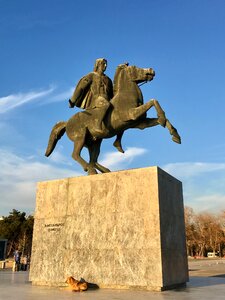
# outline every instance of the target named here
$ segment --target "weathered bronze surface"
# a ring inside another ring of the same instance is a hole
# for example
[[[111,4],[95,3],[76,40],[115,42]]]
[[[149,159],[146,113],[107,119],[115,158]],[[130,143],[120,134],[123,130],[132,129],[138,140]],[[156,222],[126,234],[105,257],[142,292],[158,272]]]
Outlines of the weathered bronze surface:
[[[84,111],[76,113],[66,122],[63,121],[56,123],[51,132],[47,149],[45,155],[48,156],[52,153],[58,141],[66,131],[70,140],[74,142],[74,149],[72,156],[83,168],[89,174],[96,174],[98,170],[103,173],[111,171],[98,163],[101,143],[104,138],[109,138],[118,135],[113,145],[122,153],[121,139],[124,131],[130,128],[136,128],[143,129],[159,125],[167,128],[172,136],[172,140],[177,143],[181,144],[181,139],[177,131],[166,117],[158,101],[153,98],[144,104],[142,93],[138,84],[153,80],[155,73],[152,68],[145,69],[134,66],[129,66],[127,63],[119,65],[116,70],[113,85],[111,79],[104,74],[108,62],[104,59],[97,59],[95,64],[94,71],[83,77],[79,82],[69,102],[71,108],[75,106],[85,109]],[[82,158],[80,154],[83,147],[88,147],[90,159],[89,163]],[[147,118],[147,112],[153,105],[157,113],[157,118]]]

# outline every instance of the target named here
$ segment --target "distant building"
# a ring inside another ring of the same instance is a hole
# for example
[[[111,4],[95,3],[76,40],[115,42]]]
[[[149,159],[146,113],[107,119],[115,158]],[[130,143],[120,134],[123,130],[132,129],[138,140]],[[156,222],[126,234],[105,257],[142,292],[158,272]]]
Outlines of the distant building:
[[[0,238],[0,260],[4,260],[6,255],[6,249],[7,243],[7,239],[4,239]]]

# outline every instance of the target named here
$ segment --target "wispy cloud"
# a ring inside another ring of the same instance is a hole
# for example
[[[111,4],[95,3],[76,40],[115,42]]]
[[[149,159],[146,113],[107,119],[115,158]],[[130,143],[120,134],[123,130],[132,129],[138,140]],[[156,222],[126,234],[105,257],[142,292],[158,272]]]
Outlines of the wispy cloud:
[[[190,202],[192,208],[197,211],[203,211],[214,212],[216,213],[222,210],[225,210],[225,194],[224,194],[214,193],[216,194],[205,195],[197,197],[191,201]]]
[[[14,208],[25,211],[29,213],[33,212],[35,208],[35,203],[36,183],[39,181],[72,177],[85,174],[77,164],[77,171],[74,171],[75,163],[70,167],[71,163],[62,153],[61,148],[54,152],[46,163],[40,162],[35,156],[25,157],[20,156],[11,151],[0,148],[0,179],[1,201],[1,210],[0,214],[6,214]],[[183,182],[184,192],[184,199],[185,205],[189,205],[198,211],[212,211],[216,212],[225,209],[225,194],[224,190],[225,178],[225,167],[223,163],[219,164],[201,163],[190,163],[178,163],[165,165],[162,168]],[[124,154],[117,152],[110,152],[106,153],[100,163],[113,170],[126,169],[133,160],[147,152],[147,150],[143,148],[129,147]]]
[[[198,211],[210,211],[217,212],[225,208],[225,192],[224,188],[225,184],[225,163],[216,163],[194,162],[185,162],[183,163],[177,163],[164,165],[162,168],[169,173],[178,179],[182,181],[183,185],[184,195],[184,200],[185,204],[190,206]]]
[[[163,169],[172,175],[184,178],[196,176],[199,176],[200,174],[213,172],[223,170],[225,170],[225,163],[214,163],[196,162],[186,162],[182,163],[178,163],[168,164],[163,166]]]
[[[35,100],[42,100],[38,102],[35,102],[39,105],[45,105],[51,103],[68,100],[71,96],[73,92],[74,88],[75,87],[70,87],[63,91],[59,91],[59,90],[56,86],[52,86],[47,89],[45,89],[28,92],[13,94],[4,97],[0,97],[0,114],[6,113],[7,112],[11,110],[34,101]]]
[[[55,87],[50,87],[49,89],[40,91],[34,91],[25,93],[21,93],[9,95],[5,97],[1,97],[0,100],[0,114],[8,111],[25,104],[32,101],[36,100],[36,99],[44,97],[52,93],[55,89]]]
[[[115,152],[109,152],[105,154],[103,158],[99,163],[113,170],[117,170],[123,168],[126,164],[126,166],[130,164],[137,156],[140,156],[147,152],[147,150],[143,148],[132,147],[128,147],[125,153]]]
[[[74,87],[71,87],[66,90],[62,92],[60,92],[54,95],[49,98],[48,99],[45,103],[46,104],[54,102],[64,101],[69,99],[72,95],[74,90]]]
[[[78,166],[80,172],[74,171],[74,165],[69,169],[70,162],[62,154],[60,149],[54,152],[48,161],[48,163],[43,163],[39,161],[33,156],[27,157],[25,158],[18,155],[11,151],[1,148],[0,149],[0,179],[1,201],[1,214],[6,214],[14,208],[25,211],[29,213],[34,211],[35,207],[36,182],[40,181],[63,178],[81,175],[84,174]],[[134,158],[146,152],[146,150],[142,148],[128,148],[125,154],[114,152],[107,153],[101,163],[112,169],[121,168],[125,165],[129,164]]]
[[[59,167],[52,164],[46,163],[42,163],[38,161],[33,157],[24,158],[17,155],[12,152],[0,149],[0,179],[1,201],[1,214],[6,214],[14,208],[25,211],[29,213],[34,211],[35,207],[35,203],[36,183],[40,181],[63,178],[81,175],[82,173],[77,172],[72,169],[64,167]]]

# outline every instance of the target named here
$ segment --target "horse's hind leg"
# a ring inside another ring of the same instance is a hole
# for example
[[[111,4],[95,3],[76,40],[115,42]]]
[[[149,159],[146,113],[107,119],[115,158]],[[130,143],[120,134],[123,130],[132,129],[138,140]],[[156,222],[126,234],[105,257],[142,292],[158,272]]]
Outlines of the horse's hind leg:
[[[84,170],[85,171],[87,172],[88,170],[88,164],[80,155],[81,151],[84,146],[85,137],[85,133],[83,136],[80,136],[75,139],[74,144],[74,149],[72,154],[72,158],[78,162],[79,163],[80,163]]]
[[[88,145],[89,156],[90,158],[88,166],[88,175],[92,175],[97,174],[96,167],[95,163],[96,163],[98,156],[100,152],[101,151],[97,149],[99,148],[100,150],[100,145],[102,140],[95,140],[97,141],[93,141],[90,145]],[[99,147],[98,145],[99,143]]]
[[[100,172],[105,173],[109,172],[111,171],[97,162],[100,152],[100,148],[102,140],[100,139],[96,141],[93,144],[88,146],[89,153],[90,157],[90,160],[89,165],[93,168],[95,168],[99,170]],[[93,174],[95,173],[90,173]]]
[[[102,173],[106,173],[111,172],[110,170],[97,162],[96,161],[95,165],[98,170]]]

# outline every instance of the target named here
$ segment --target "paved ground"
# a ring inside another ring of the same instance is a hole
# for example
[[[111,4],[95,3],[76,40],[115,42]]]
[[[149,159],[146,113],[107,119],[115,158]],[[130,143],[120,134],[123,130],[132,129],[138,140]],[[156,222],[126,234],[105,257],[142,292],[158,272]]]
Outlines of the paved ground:
[[[225,260],[214,260],[193,260],[189,262],[190,276],[190,282],[188,283],[186,288],[176,290],[161,292],[134,291],[130,290],[112,290],[102,289],[80,293],[75,293],[57,288],[53,288],[38,286],[32,286],[28,279],[28,272],[24,272],[22,271],[13,273],[11,270],[0,271],[0,300],[68,300],[72,299],[93,300],[164,300],[182,300],[221,299],[225,300]]]

